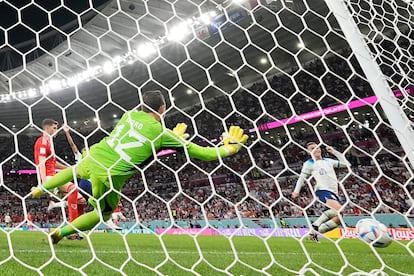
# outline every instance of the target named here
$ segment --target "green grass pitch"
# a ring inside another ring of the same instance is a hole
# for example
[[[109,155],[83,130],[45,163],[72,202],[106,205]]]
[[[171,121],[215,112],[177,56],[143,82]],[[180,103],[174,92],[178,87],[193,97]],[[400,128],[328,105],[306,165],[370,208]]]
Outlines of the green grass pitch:
[[[213,269],[210,265],[234,275],[261,275],[262,273],[251,268],[264,271],[272,275],[297,275],[299,270],[305,266],[322,275],[332,275],[330,271],[343,275],[347,275],[355,271],[351,266],[347,266],[337,247],[342,249],[350,265],[363,270],[368,271],[381,268],[381,263],[373,251],[361,241],[356,239],[352,240],[344,239],[336,244],[326,239],[321,239],[321,244],[315,244],[307,240],[300,241],[293,238],[269,238],[266,244],[262,239],[255,237],[236,237],[232,239],[234,248],[227,238],[218,236],[198,236],[199,248],[192,237],[175,235],[165,236],[161,238],[172,262],[167,258],[159,237],[154,235],[130,234],[123,239],[121,235],[114,233],[92,233],[90,237],[90,244],[87,239],[80,241],[62,240],[59,244],[54,246],[57,259],[75,268],[81,268],[86,275],[122,275],[104,264],[120,269],[127,275],[157,275],[145,266],[156,268],[159,273],[167,275],[192,275],[191,269],[203,275],[226,275]],[[43,275],[81,275],[80,273],[67,267],[56,260],[52,260],[52,252],[44,233],[16,231],[8,235],[1,230],[0,235],[0,275],[40,275],[35,271],[31,270],[20,263],[21,262],[33,267],[40,268]],[[388,266],[406,274],[414,274],[414,258],[405,247],[394,242],[387,248],[375,250]],[[386,267],[384,271],[389,275],[400,275]],[[14,257],[11,258],[10,242],[12,244]],[[405,245],[414,251],[414,244]],[[94,246],[95,260],[90,246]],[[309,251],[309,259],[303,251]],[[183,270],[179,266],[185,267],[187,271]],[[233,250],[237,251],[237,259]],[[328,272],[319,268],[324,267]],[[202,252],[202,259],[198,252]],[[129,246],[130,257],[127,251]],[[306,275],[312,275],[309,271]]]

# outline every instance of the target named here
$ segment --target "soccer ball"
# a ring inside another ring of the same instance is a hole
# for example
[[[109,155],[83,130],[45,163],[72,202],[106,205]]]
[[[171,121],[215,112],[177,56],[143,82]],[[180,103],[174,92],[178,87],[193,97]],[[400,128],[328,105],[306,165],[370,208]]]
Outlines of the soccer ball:
[[[356,231],[359,237],[366,242],[373,245],[375,247],[386,247],[390,245],[392,241],[392,238],[388,231],[386,226],[380,222],[374,219],[362,219],[358,221],[356,227]]]

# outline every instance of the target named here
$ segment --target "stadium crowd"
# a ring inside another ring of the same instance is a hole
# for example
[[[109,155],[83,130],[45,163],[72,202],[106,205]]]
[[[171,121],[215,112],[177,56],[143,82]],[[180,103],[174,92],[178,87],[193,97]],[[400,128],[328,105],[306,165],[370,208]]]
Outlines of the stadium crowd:
[[[290,196],[303,162],[309,158],[303,147],[306,141],[315,140],[317,135],[310,129],[303,131],[298,127],[293,132],[284,128],[252,133],[248,145],[250,149],[219,162],[188,161],[180,152],[161,157],[144,171],[145,179],[138,175],[130,180],[124,187],[123,212],[128,219],[135,220],[135,210],[142,221],[170,219],[168,206],[176,219],[220,219],[233,218],[239,215],[248,218],[260,218],[269,217],[271,213],[277,217],[295,217],[304,215],[303,207],[312,206],[306,210],[308,215],[318,215],[322,205],[316,201],[309,187],[303,191],[303,196],[293,201]],[[318,105],[326,107],[345,102],[351,99],[372,96],[373,92],[368,83],[353,71],[360,73],[355,65],[353,70],[345,59],[354,60],[345,50],[341,57],[335,56],[325,59],[325,64],[317,60],[301,68],[294,68],[289,74],[293,75],[299,89],[298,93],[289,76],[285,74],[278,74],[269,79],[271,88],[263,82],[258,82],[237,92],[230,97],[226,95],[206,100],[205,109],[195,117],[195,129],[189,118],[201,110],[201,105],[196,105],[183,110],[188,116],[173,111],[165,118],[167,126],[172,127],[180,121],[189,124],[189,133],[194,133],[193,141],[206,144],[219,137],[223,130],[222,117],[226,126],[239,125],[247,130],[255,127],[253,121],[264,123],[316,110]],[[342,200],[347,203],[344,215],[360,215],[374,210],[382,202],[377,212],[395,212],[406,213],[411,207],[414,190],[406,165],[399,157],[402,151],[392,130],[383,123],[384,119],[379,118],[373,114],[369,115],[342,114],[355,122],[346,126],[346,133],[342,126],[331,118],[319,131],[324,143],[347,151],[347,157],[352,165],[352,170],[343,169],[338,172]],[[19,175],[17,169],[35,169],[29,160],[33,160],[33,145],[37,137],[20,133],[18,137],[19,155],[14,155],[15,143],[11,136],[0,135],[0,149],[4,184],[0,189],[1,222],[8,212],[16,224],[24,220],[22,200],[35,223],[59,223],[62,219],[61,210],[47,213],[45,200],[22,199],[37,180],[35,175]],[[54,141],[57,156],[70,164],[75,163],[70,148],[63,134],[58,134]],[[105,133],[100,132],[88,140],[89,146],[100,140]],[[80,136],[74,135],[75,142],[80,147],[84,144]],[[295,93],[290,106],[284,99]],[[232,113],[231,100],[238,109]],[[350,79],[346,84],[338,75]],[[136,198],[136,209],[131,205]],[[333,72],[325,74],[327,67]],[[82,129],[77,129],[81,134],[85,134]],[[321,81],[312,76],[321,77]]]

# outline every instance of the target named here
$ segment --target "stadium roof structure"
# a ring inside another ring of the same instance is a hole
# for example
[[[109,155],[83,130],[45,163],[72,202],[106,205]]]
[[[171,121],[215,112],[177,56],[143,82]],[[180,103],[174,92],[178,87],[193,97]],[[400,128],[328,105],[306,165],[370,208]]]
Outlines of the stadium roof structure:
[[[159,54],[134,60],[109,74],[102,72],[87,81],[77,84],[77,89],[70,87],[49,94],[48,98],[36,97],[0,102],[0,122],[8,126],[14,125],[22,127],[28,124],[29,120],[26,104],[37,103],[32,106],[33,120],[38,123],[45,117],[50,117],[56,114],[62,119],[62,110],[58,105],[65,107],[72,121],[83,121],[86,114],[92,114],[107,103],[109,96],[115,104],[110,104],[99,110],[100,120],[112,119],[112,114],[119,113],[119,107],[127,109],[135,107],[139,102],[136,88],[170,90],[176,104],[184,107],[199,102],[199,94],[188,91],[203,91],[204,101],[221,93],[219,89],[225,92],[234,91],[237,87],[233,70],[237,70],[237,75],[244,87],[264,77],[250,68],[254,67],[259,73],[266,73],[267,77],[279,73],[279,69],[289,71],[294,53],[302,63],[307,63],[327,51],[325,43],[316,33],[325,34],[328,30],[323,27],[321,16],[329,14],[323,0],[311,1],[312,11],[302,15],[311,31],[302,32],[301,41],[291,33],[299,33],[303,26],[297,14],[303,14],[304,8],[298,5],[282,10],[277,4],[255,10],[254,18],[263,28],[254,26],[247,31],[255,46],[246,47],[242,52],[248,64],[243,64],[239,50],[247,43],[242,31],[249,26],[253,19],[248,15],[222,29],[222,34],[217,33],[202,39],[189,35],[180,42],[168,41],[159,44]],[[33,13],[44,14],[47,9],[52,10],[53,28],[32,40],[34,32],[28,28],[37,29],[36,20],[20,22],[2,32],[9,35],[9,44],[0,49],[0,62],[2,70],[0,77],[0,94],[26,90],[56,79],[67,78],[94,66],[102,64],[135,49],[144,43],[161,40],[176,23],[200,16],[200,7],[203,12],[214,10],[219,13],[223,6],[227,11],[241,7],[231,1],[168,1],[156,0],[148,1],[146,6],[143,1],[102,1],[92,1],[95,5],[93,10],[74,5],[50,7],[40,4],[35,6],[28,1],[19,1],[22,14],[28,9]],[[326,39],[329,46],[338,50],[348,45],[341,37],[341,32],[335,28]],[[217,64],[211,47],[216,47],[221,62]],[[278,68],[270,68],[270,63],[262,60],[271,57]],[[212,88],[206,73],[200,68],[207,68],[214,86]],[[13,28],[21,28],[20,36],[12,33]],[[24,53],[28,62],[24,63],[18,51]],[[336,26],[335,20],[329,15],[330,24]],[[2,26],[12,23],[3,18]],[[176,87],[180,75],[184,82]],[[148,66],[151,72],[154,82],[148,76]],[[278,23],[275,16],[277,12],[282,24]],[[270,34],[273,30],[278,46]],[[69,19],[58,21],[59,15]],[[307,49],[297,46],[304,42]],[[301,1],[286,1],[294,4]],[[191,61],[186,58],[187,50]]]

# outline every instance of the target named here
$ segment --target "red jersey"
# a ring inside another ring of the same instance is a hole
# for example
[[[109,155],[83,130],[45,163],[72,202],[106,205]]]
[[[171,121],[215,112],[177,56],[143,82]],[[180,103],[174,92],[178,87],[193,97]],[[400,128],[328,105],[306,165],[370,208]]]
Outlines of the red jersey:
[[[46,158],[45,165],[46,172],[46,176],[53,176],[55,173],[56,158],[54,153],[52,149],[51,140],[47,137],[42,135],[42,136],[38,138],[34,146],[34,150],[35,162],[36,165],[39,165],[39,157],[42,156]]]
[[[28,213],[27,218],[29,222],[33,222],[33,220],[31,214],[29,214]]]
[[[120,209],[120,207],[117,207],[114,212],[115,213],[117,213],[121,212]]]

